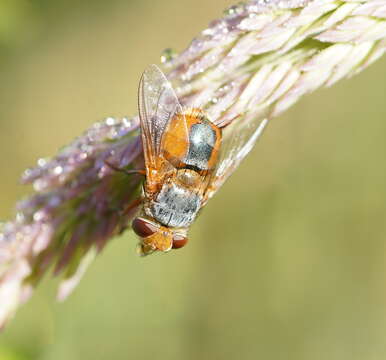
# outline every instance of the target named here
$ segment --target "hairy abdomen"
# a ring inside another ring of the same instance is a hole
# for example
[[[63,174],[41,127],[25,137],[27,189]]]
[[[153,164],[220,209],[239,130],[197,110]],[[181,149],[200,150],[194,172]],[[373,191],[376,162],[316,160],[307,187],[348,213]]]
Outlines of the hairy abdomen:
[[[188,227],[194,220],[201,205],[201,196],[195,192],[193,192],[182,186],[170,182],[164,184],[161,190],[150,204],[150,209],[151,214],[157,221],[166,226],[171,227]]]

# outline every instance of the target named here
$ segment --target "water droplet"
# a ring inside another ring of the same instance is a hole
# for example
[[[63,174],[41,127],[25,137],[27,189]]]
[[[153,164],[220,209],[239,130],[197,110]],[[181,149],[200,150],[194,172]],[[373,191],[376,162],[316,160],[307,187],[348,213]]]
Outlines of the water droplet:
[[[42,158],[38,159],[37,163],[39,167],[44,167],[46,164],[47,166],[47,164],[49,160],[46,158]]]
[[[125,127],[131,127],[132,123],[132,121],[125,117],[125,118],[122,119],[122,125]]]
[[[205,36],[210,36],[214,35],[215,32],[213,28],[208,28],[204,30],[203,29],[202,34]]]
[[[24,179],[25,178],[28,178],[32,173],[32,169],[29,168],[25,170],[23,174]]]
[[[111,126],[115,124],[116,122],[117,121],[113,118],[111,117],[107,117],[105,121],[106,125]]]
[[[38,179],[34,181],[33,186],[34,190],[38,192],[44,190],[48,185],[47,181],[43,179]]]
[[[57,166],[53,169],[53,173],[56,175],[58,175],[62,174],[63,170],[63,167],[61,166]]]
[[[232,6],[228,8],[224,11],[224,15],[230,16],[235,15],[241,14],[245,9],[246,2],[240,2],[236,5]]]
[[[86,160],[88,156],[88,153],[86,152],[82,152],[78,154],[77,153],[76,160],[79,161]]]
[[[106,165],[104,165],[99,169],[98,174],[98,178],[102,179],[104,177],[112,171],[111,168]]]
[[[213,104],[217,104],[218,100],[219,99],[215,97],[210,99],[210,104],[215,105]]]
[[[45,211],[43,210],[38,210],[38,211],[34,213],[33,218],[34,221],[39,222],[45,219],[46,219],[47,215]]]
[[[23,223],[25,219],[25,215],[21,212],[17,212],[16,215],[16,222],[20,224],[22,224]]]
[[[224,10],[224,15],[233,15],[234,13],[234,7],[232,7],[234,6],[230,7]]]
[[[177,55],[177,54],[173,49],[169,48],[168,48],[164,50],[163,51],[161,55],[161,63],[166,65],[167,64],[171,62]]]
[[[218,89],[218,92],[221,93],[225,93],[229,88],[230,87],[226,85]]]

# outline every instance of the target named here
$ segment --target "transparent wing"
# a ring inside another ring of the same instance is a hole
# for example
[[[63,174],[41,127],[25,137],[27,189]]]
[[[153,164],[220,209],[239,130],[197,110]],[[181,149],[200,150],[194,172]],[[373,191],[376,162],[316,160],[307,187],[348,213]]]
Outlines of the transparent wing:
[[[147,171],[149,168],[156,169],[156,160],[161,151],[161,142],[162,136],[171,118],[177,113],[182,113],[182,109],[177,97],[170,83],[160,69],[156,65],[152,65],[144,71],[139,86],[139,92],[138,96],[141,125],[142,140],[146,165]]]
[[[213,196],[226,180],[240,164],[245,157],[252,149],[268,122],[268,118],[253,117],[245,115],[235,120],[223,130],[223,137],[220,152],[219,160],[212,176],[210,184],[206,192],[205,197],[206,201]]]

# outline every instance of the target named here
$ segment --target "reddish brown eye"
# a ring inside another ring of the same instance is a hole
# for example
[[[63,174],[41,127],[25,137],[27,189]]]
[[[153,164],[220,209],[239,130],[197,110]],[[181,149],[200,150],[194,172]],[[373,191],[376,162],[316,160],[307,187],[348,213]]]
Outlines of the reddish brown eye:
[[[188,238],[185,237],[181,235],[177,234],[176,233],[173,237],[173,243],[172,248],[174,249],[178,249],[184,247],[188,241]]]
[[[132,223],[132,228],[137,235],[143,238],[145,238],[152,235],[156,232],[157,232],[158,228],[157,226],[143,218],[135,218]]]

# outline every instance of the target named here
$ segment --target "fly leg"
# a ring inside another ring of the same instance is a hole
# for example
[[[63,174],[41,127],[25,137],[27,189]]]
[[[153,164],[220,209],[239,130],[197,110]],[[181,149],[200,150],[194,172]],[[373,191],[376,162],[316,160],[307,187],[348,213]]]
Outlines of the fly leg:
[[[115,165],[111,163],[106,160],[105,159],[105,164],[115,171],[124,173],[127,175],[133,175],[133,174],[145,176],[146,175],[146,171],[144,170],[128,170],[121,168],[120,168]]]
[[[137,212],[138,208],[142,203],[142,197],[141,197],[134,200],[129,204],[128,203],[127,207],[119,211],[119,216],[123,217],[127,217],[130,219],[131,219],[133,215]],[[128,225],[124,225],[126,226],[122,227],[119,233],[122,234],[125,230],[129,228],[129,226]]]
[[[141,205],[143,200],[142,197],[141,197],[134,200],[123,210],[121,214],[124,216],[129,215],[131,211],[135,210],[135,209]]]

